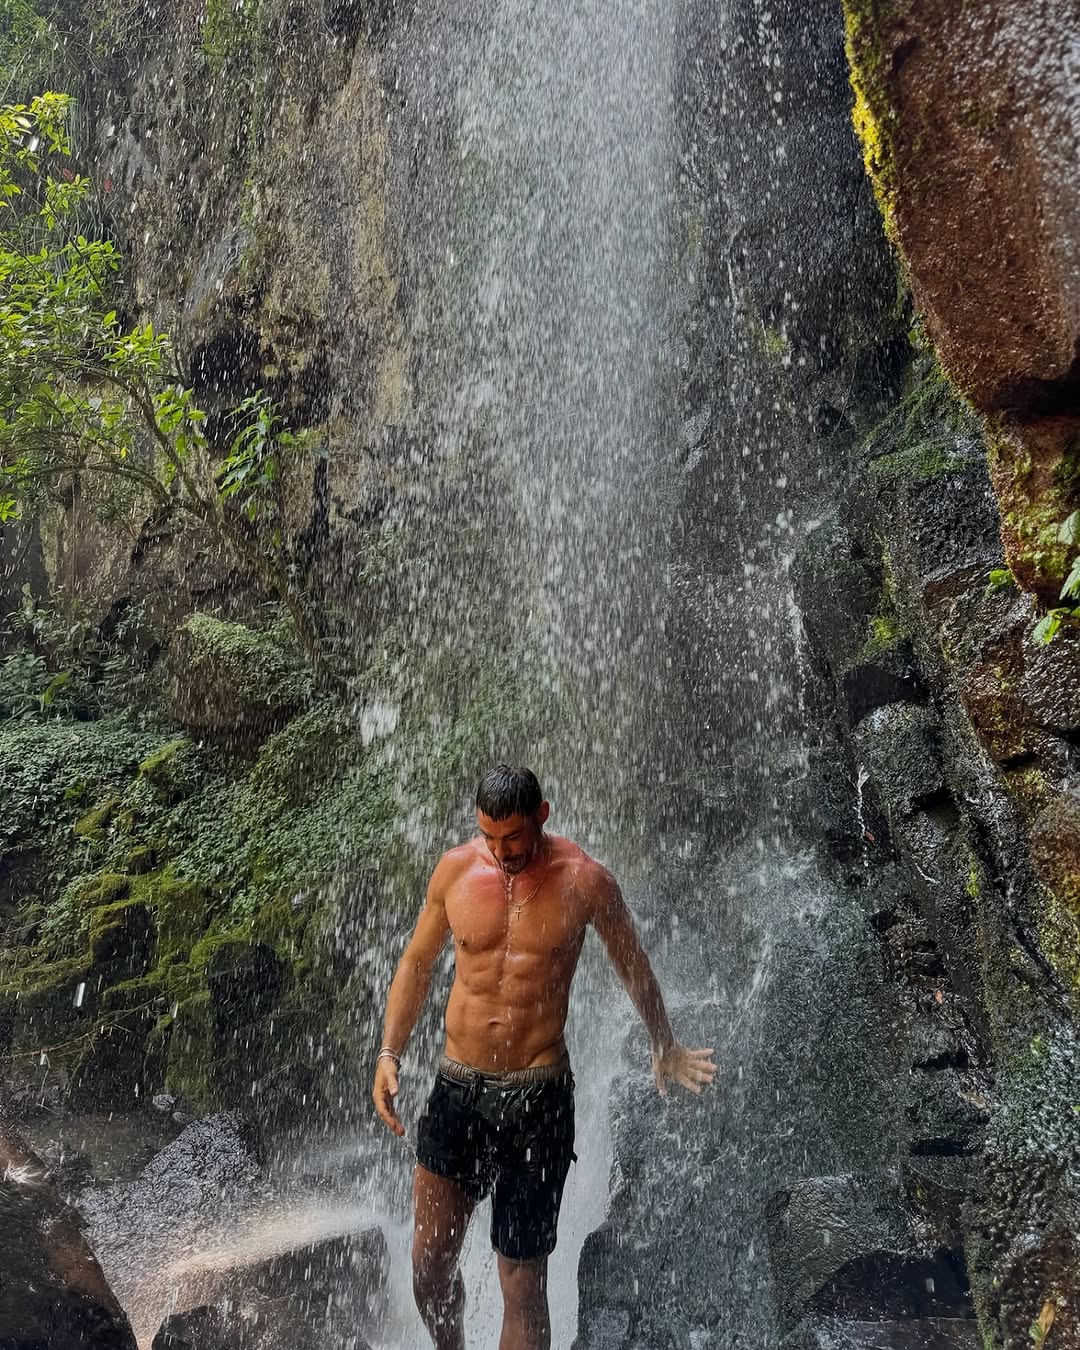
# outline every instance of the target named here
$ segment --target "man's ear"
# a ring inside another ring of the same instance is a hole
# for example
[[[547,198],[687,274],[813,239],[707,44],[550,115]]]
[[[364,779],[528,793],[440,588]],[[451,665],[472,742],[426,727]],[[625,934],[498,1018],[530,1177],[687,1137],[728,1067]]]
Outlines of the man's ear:
[[[537,811],[537,818],[538,822],[541,827],[546,823],[550,813],[550,805],[548,801],[543,801]]]

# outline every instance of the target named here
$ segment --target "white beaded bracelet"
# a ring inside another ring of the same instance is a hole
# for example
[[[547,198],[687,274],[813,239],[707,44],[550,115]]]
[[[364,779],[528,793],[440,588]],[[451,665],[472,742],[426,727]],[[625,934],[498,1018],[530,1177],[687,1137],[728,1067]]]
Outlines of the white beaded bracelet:
[[[388,1058],[394,1061],[395,1067],[400,1068],[401,1058],[392,1048],[386,1047],[382,1047],[378,1053],[376,1062],[384,1058]]]

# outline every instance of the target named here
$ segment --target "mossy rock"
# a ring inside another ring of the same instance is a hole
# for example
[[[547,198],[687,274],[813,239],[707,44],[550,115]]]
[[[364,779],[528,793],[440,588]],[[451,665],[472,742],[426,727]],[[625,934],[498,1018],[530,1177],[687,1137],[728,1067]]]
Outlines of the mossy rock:
[[[164,849],[160,843],[148,843],[136,847],[129,852],[125,858],[124,867],[125,872],[131,875],[139,876],[154,872],[158,868]]]
[[[188,737],[179,737],[168,742],[142,761],[138,768],[138,779],[150,785],[157,799],[171,805],[198,790],[205,773],[204,755]]]
[[[282,798],[292,806],[301,805],[329,781],[339,777],[351,758],[354,762],[362,752],[362,742],[353,722],[338,705],[323,703],[294,718],[289,724],[269,738],[261,749],[251,777],[252,790]]]
[[[126,899],[95,909],[91,916],[89,932],[89,951],[92,967],[96,970],[113,974],[122,969],[128,976],[135,976],[146,970],[155,944],[155,931],[149,908],[139,900]]]
[[[908,390],[897,404],[867,437],[861,454],[880,485],[904,479],[925,480],[935,479],[965,470],[973,457],[983,455],[982,430],[979,420],[951,383],[936,360],[925,354],[914,357],[910,371]]]
[[[211,1084],[211,1068],[216,1057],[215,1018],[209,992],[205,990],[186,999],[178,1005],[167,1030],[167,1048],[164,1052],[165,1066],[164,1088],[196,1111],[209,1111],[217,1105],[217,1095]],[[155,1027],[153,1036],[165,1039],[166,1028]]]
[[[310,694],[310,678],[298,661],[265,633],[204,614],[195,614],[174,633],[167,660],[171,671],[169,712],[176,722],[239,752],[248,753],[299,710]]]
[[[73,827],[73,832],[77,838],[96,843],[104,842],[109,827],[122,799],[115,795],[98,804],[78,818]]]
[[[6,1036],[14,1050],[31,1050],[44,1045],[73,1042],[86,1030],[87,1018],[95,1012],[95,990],[91,981],[89,959],[82,954],[50,960],[39,957],[11,970],[0,984],[0,1007],[6,1009]],[[66,1055],[62,1052],[50,1056],[54,1064],[62,1063]],[[75,1044],[67,1057],[72,1057],[79,1048]]]

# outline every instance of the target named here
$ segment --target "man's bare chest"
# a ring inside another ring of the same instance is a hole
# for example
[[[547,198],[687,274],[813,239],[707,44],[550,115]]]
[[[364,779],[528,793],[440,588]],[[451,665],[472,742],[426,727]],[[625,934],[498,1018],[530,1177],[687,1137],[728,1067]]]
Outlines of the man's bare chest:
[[[579,904],[567,897],[561,884],[552,879],[536,889],[519,881],[508,893],[500,876],[488,876],[457,886],[447,898],[447,914],[456,949],[462,955],[510,950],[518,954],[555,959],[562,953],[577,952],[583,938],[586,921]]]

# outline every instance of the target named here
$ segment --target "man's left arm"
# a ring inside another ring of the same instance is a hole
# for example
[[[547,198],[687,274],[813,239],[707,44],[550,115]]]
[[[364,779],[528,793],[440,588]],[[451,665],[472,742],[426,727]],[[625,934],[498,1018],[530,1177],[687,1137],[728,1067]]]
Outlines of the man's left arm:
[[[695,1094],[714,1079],[715,1073],[711,1049],[689,1049],[677,1040],[671,1028],[660,987],[637,933],[633,919],[614,877],[606,869],[598,868],[592,921],[624,986],[647,1028],[652,1045],[652,1066],[659,1094],[666,1095],[668,1081],[675,1081]]]

